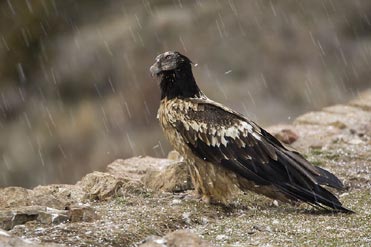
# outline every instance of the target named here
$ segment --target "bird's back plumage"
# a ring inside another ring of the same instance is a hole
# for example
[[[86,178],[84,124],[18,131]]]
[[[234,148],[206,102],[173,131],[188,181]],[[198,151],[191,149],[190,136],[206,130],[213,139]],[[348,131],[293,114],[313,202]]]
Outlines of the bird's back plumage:
[[[333,174],[319,167],[313,166],[298,152],[289,150],[274,137],[244,116],[226,107],[207,98],[198,88],[190,71],[179,71],[165,70],[161,83],[167,87],[173,87],[177,82],[177,73],[183,75],[190,74],[189,83],[194,83],[198,89],[193,95],[185,97],[182,95],[167,97],[163,89],[163,95],[159,112],[160,122],[169,140],[176,150],[180,152],[188,161],[191,165],[191,172],[195,186],[201,193],[215,199],[223,201],[232,191],[234,186],[244,190],[248,189],[283,201],[302,201],[318,207],[330,208],[336,211],[349,212],[332,193],[321,185],[325,185],[339,189],[343,187],[341,181]],[[188,83],[187,78],[183,77],[180,83]],[[175,85],[182,92],[182,85]],[[172,81],[164,81],[166,75]],[[223,188],[227,190],[223,194]],[[156,64],[160,68],[161,64]]]

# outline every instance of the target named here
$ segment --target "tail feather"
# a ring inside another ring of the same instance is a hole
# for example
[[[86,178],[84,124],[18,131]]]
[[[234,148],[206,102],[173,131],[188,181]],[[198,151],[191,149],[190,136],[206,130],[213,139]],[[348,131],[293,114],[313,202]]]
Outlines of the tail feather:
[[[287,151],[282,153],[286,154],[283,157],[287,159],[291,158],[292,159],[299,164],[301,168],[302,167],[306,169],[315,179],[319,184],[328,186],[339,189],[343,189],[345,187],[342,183],[335,175],[328,171],[318,166],[314,166],[305,159],[300,153],[293,151]]]
[[[344,187],[343,183],[333,174],[330,172],[322,168],[317,166],[316,168],[321,174],[321,176],[316,177],[316,181],[320,184],[322,185],[326,185],[337,189],[343,189]]]
[[[335,175],[328,171],[317,166],[313,166],[298,153],[288,151],[278,152],[278,162],[284,166],[290,181],[278,183],[279,188],[290,197],[318,207],[330,209],[339,212],[353,213],[354,212],[344,207],[335,195],[320,185],[329,186],[338,189],[343,189],[344,187],[342,183]]]
[[[322,208],[331,209],[335,212],[354,213],[354,212],[342,206],[341,202],[329,191],[319,185],[314,186],[313,190],[309,190],[302,187],[295,186],[295,185],[286,183],[285,185],[279,186],[281,190],[289,196],[302,201],[311,205],[314,205]]]

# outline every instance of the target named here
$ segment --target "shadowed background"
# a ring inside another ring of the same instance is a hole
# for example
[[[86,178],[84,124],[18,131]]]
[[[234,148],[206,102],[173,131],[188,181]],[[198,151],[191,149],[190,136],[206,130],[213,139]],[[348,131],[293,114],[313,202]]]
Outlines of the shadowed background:
[[[156,55],[168,50],[178,50],[199,65],[194,68],[195,77],[203,91],[211,98],[238,110],[264,126],[279,123],[289,122],[299,114],[331,104],[345,102],[370,85],[371,73],[371,2],[367,0],[353,1],[344,0],[280,1],[271,0],[231,1],[134,0],[130,1],[70,0],[61,1],[1,0],[0,8],[0,186],[17,185],[31,187],[41,184],[56,183],[73,183],[89,171],[104,169],[113,159],[141,155],[164,157],[170,149],[157,122],[156,115],[160,97],[157,83],[151,78],[148,70]]]

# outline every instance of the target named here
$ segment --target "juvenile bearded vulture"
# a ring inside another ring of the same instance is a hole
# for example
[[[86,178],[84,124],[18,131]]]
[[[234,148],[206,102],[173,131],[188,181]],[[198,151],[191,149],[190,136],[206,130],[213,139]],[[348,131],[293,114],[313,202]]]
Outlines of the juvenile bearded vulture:
[[[205,202],[218,202],[227,203],[234,189],[249,190],[285,202],[304,202],[314,206],[338,212],[353,212],[343,207],[337,197],[321,185],[324,185],[340,189],[344,186],[337,177],[325,169],[312,165],[299,153],[286,148],[277,139],[243,115],[207,98],[197,85],[192,73],[191,62],[187,57],[177,52],[168,51],[157,56],[154,64],[150,67],[151,74],[159,79],[161,92],[161,102],[158,112],[158,117],[163,130],[167,138],[175,149],[183,156],[189,165],[194,186],[197,193]]]

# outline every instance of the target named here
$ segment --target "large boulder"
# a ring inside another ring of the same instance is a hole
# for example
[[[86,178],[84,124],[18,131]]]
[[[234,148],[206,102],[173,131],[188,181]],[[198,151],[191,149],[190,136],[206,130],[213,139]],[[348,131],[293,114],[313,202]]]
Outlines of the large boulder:
[[[155,191],[178,192],[188,190],[193,188],[189,171],[188,166],[176,152],[172,151],[169,155],[169,159],[164,159],[149,157],[135,157],[124,160],[117,160],[107,166],[108,172],[118,179],[123,179],[126,181],[142,183],[148,188]]]

